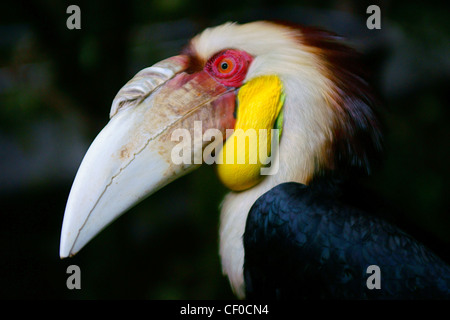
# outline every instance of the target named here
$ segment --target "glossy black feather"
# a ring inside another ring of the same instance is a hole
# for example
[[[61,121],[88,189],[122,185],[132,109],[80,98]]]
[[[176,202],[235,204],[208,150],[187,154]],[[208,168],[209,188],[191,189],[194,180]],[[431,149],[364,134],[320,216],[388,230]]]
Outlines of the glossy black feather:
[[[274,188],[263,195],[255,202],[248,216],[244,237],[245,258],[244,271],[247,298],[291,299],[296,298],[394,299],[450,299],[450,267],[423,245],[396,227],[383,220],[342,204],[330,193],[296,183],[284,183]],[[366,268],[371,265],[378,265],[381,271],[381,289],[368,289],[366,282],[369,276]]]

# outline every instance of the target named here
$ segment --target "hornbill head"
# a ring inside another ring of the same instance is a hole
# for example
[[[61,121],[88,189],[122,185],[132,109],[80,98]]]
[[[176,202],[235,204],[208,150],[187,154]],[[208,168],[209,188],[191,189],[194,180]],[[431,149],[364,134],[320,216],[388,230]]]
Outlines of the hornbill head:
[[[307,184],[318,174],[354,166],[369,169],[370,150],[379,149],[380,139],[377,121],[373,114],[370,91],[360,71],[354,51],[341,43],[338,36],[318,29],[266,22],[255,22],[241,25],[230,23],[206,30],[192,39],[179,56],[169,58],[141,71],[120,90],[112,104],[109,122],[92,143],[80,166],[68,198],[61,235],[60,257],[72,256],[113,220],[137,203],[175,179],[198,167],[204,161],[215,159],[219,178],[231,191],[222,206],[221,237],[221,252],[224,271],[229,275],[231,283],[238,295],[242,296],[242,238],[246,214],[258,196],[279,183],[293,181]],[[255,129],[256,143],[232,143],[238,130]],[[252,156],[260,153],[265,145],[267,153],[251,163]],[[244,154],[243,162],[236,161],[240,154]],[[275,155],[268,164],[268,154]],[[179,161],[181,155],[189,161]],[[269,169],[265,174],[261,174],[264,168]]]

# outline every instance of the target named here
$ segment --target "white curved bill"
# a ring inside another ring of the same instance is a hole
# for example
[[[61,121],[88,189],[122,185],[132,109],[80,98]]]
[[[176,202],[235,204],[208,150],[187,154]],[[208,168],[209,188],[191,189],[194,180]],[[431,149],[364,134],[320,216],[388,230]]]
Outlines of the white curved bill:
[[[189,129],[193,138],[194,121],[202,121],[203,132],[209,128],[216,128],[223,131],[234,126],[234,92],[216,82],[205,73],[201,72],[191,75],[184,73],[179,74],[139,101],[137,105],[119,110],[96,138],[87,152],[80,166],[71,189],[65,211],[61,235],[60,256],[64,258],[75,254],[106,226],[135,204],[175,179],[199,166],[194,164],[174,164],[171,158],[171,149],[180,142],[171,140],[171,135],[174,130],[180,128]],[[192,147],[192,154],[196,151]]]

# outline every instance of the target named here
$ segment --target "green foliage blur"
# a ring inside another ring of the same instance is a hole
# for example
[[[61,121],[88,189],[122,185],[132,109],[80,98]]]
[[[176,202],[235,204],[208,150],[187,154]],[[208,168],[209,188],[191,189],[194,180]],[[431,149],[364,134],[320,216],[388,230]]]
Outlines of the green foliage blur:
[[[177,54],[192,36],[207,27],[230,21],[246,22],[261,19],[282,20],[325,27],[347,37],[350,43],[366,55],[374,85],[380,93],[383,104],[381,112],[386,128],[384,162],[368,183],[369,187],[400,210],[398,214],[434,239],[448,256],[450,241],[449,190],[450,114],[449,105],[450,53],[448,7],[428,2],[379,1],[382,17],[381,30],[368,30],[366,8],[376,1],[287,1],[230,0],[226,2],[173,0],[83,1],[72,2],[43,0],[22,2],[9,1],[0,3],[0,254],[0,298],[20,299],[234,299],[227,279],[222,275],[218,249],[219,205],[227,190],[216,180],[213,166],[205,166],[159,191],[121,217],[101,233],[74,258],[59,260],[59,238],[65,205],[75,173],[91,141],[107,122],[112,100],[119,89],[138,71],[164,58]],[[66,269],[71,263],[81,267],[81,290],[68,290]],[[81,30],[68,30],[66,9],[72,3],[81,8]]]

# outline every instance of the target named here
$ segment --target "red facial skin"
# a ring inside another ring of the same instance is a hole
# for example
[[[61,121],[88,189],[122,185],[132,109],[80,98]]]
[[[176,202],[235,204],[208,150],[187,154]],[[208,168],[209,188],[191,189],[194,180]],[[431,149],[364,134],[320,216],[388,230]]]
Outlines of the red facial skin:
[[[247,52],[233,49],[228,49],[215,54],[206,64],[204,70],[220,83],[228,87],[240,87],[244,80],[250,65],[253,59]]]

